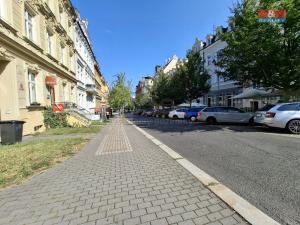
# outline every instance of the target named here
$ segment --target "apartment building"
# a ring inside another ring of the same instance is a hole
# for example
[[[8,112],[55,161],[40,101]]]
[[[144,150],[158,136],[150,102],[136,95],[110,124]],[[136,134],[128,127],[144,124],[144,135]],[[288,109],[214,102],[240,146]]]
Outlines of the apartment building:
[[[227,43],[221,40],[219,36],[221,32],[228,32],[227,28],[221,27],[216,27],[216,34],[208,34],[205,41],[203,41],[196,39],[195,43],[192,48],[195,50],[199,51],[201,55],[204,60],[204,67],[210,75],[210,81],[211,87],[209,93],[203,97],[199,99],[201,103],[211,106],[217,106],[215,105],[226,106],[232,106],[240,108],[245,108],[255,110],[264,106],[266,101],[262,99],[254,99],[250,98],[244,99],[235,97],[242,93],[246,93],[253,90],[255,91],[257,87],[255,85],[251,86],[244,87],[240,85],[238,81],[230,80],[217,75],[216,71],[219,69],[215,64],[218,59],[218,55],[220,51],[227,46]],[[274,100],[278,100],[275,97]]]
[[[155,67],[155,74],[156,74],[160,71],[161,71],[165,74],[169,75],[173,75],[176,71],[176,70],[181,63],[183,63],[183,61],[179,59],[176,55],[173,55],[173,56],[167,59],[164,65],[159,65]]]
[[[95,112],[96,104],[96,96],[97,94],[95,82],[95,70],[94,66],[95,58],[92,48],[91,42],[88,33],[88,21],[81,18],[79,13],[77,10],[77,17],[75,25],[75,33],[76,67],[76,77],[78,81],[77,84],[77,103],[80,107],[85,109],[93,113]]]
[[[154,81],[153,77],[149,76],[144,76],[139,82],[137,86],[136,87],[136,94],[135,92],[136,99],[139,95],[146,94],[150,94],[150,91],[154,83]]]
[[[217,68],[215,64],[217,62],[218,58],[219,51],[226,47],[227,43],[223,41],[219,38],[218,34],[214,35],[210,34],[206,36],[206,41],[201,41],[197,39],[192,49],[198,50],[204,60],[204,67],[210,75],[210,83],[211,87],[209,93],[202,98],[202,103],[208,105],[212,105],[235,106],[242,107],[242,100],[236,100],[238,99],[233,100],[232,97],[242,92],[242,88],[237,81],[228,80],[222,77],[218,76],[216,72]],[[221,28],[219,29],[223,29],[223,32],[226,32],[226,29]]]
[[[95,66],[94,64],[95,70],[95,77],[96,93],[97,91],[96,98],[96,106],[95,113],[98,113],[105,112],[106,108],[109,106],[108,101],[109,88],[106,81],[105,81],[104,77],[101,72],[99,64],[95,60]]]
[[[45,108],[55,102],[65,102],[67,101],[76,102],[75,52],[74,41],[74,23],[76,18],[76,14],[70,0],[25,0],[21,1],[9,0],[0,0],[0,120],[24,120],[24,135],[44,130],[42,113]]]

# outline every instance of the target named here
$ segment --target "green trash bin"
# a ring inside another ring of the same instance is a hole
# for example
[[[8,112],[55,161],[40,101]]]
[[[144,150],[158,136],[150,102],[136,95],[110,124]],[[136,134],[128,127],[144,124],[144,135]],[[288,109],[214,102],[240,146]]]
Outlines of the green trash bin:
[[[23,125],[25,123],[24,121],[10,120],[8,121],[0,121],[1,139],[1,143],[5,145],[6,144],[14,144],[22,141]]]

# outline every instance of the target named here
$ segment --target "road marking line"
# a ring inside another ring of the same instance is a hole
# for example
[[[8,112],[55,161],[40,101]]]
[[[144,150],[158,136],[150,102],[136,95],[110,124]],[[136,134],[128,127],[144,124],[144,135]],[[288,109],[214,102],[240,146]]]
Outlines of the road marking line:
[[[271,133],[264,132],[262,133],[267,134],[275,136],[287,137],[294,138],[299,138],[300,140],[300,135],[294,134],[285,134]]]
[[[222,184],[212,177],[183,157],[169,147],[163,144],[155,138],[148,138],[150,135],[144,130],[132,123],[131,121],[127,120],[129,124],[133,125],[133,126],[156,145],[165,152],[187,170],[194,176],[210,190],[226,203],[247,221],[253,225],[279,225],[281,224],[270,217],[241,197],[224,185]]]

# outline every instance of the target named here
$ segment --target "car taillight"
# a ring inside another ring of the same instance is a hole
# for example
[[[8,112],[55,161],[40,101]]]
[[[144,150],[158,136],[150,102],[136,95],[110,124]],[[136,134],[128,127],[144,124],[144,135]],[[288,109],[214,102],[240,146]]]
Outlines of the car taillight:
[[[198,112],[198,116],[201,117],[202,117],[203,113],[202,112]]]
[[[277,113],[271,112],[266,112],[266,118],[274,118],[276,114]]]

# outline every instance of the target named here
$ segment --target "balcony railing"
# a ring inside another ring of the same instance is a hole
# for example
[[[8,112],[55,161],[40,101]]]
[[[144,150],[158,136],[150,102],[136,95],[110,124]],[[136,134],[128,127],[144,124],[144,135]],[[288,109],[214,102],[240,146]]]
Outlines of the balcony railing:
[[[97,93],[96,89],[96,85],[94,84],[86,84],[85,88],[86,86],[86,92],[93,94],[96,94]]]

